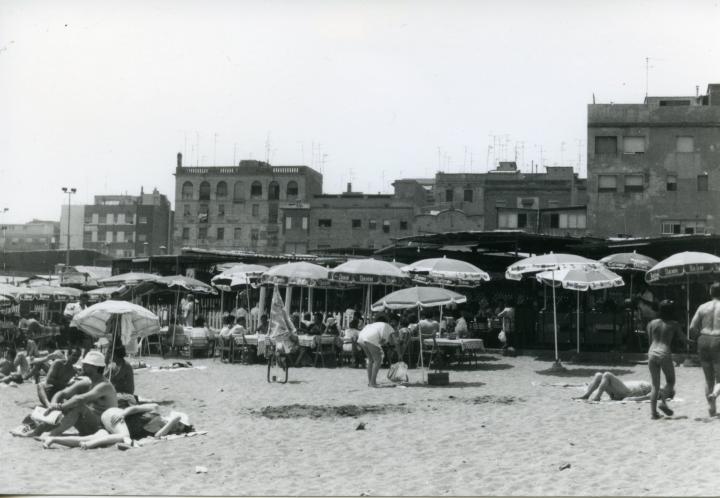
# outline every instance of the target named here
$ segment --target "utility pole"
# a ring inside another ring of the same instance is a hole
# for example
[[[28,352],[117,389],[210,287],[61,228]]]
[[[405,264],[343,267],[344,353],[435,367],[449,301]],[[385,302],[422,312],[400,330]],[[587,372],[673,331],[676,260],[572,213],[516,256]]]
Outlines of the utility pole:
[[[3,224],[0,228],[2,229],[3,239],[2,249],[3,263],[3,273],[6,269],[6,248],[7,226]],[[9,208],[5,207],[0,210],[0,215],[4,215],[5,213],[9,211]]]
[[[67,229],[67,237],[66,260],[66,264],[64,274],[69,269],[70,263],[70,240],[71,242],[70,230],[71,222],[70,224],[71,216],[71,196],[77,193],[77,189],[73,187],[62,187],[62,192],[68,195],[68,210],[67,214],[68,218]]]

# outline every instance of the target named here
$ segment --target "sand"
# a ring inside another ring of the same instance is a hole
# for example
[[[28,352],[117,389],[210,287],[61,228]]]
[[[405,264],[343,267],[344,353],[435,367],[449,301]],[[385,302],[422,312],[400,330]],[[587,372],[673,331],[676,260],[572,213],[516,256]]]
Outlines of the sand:
[[[696,367],[677,367],[677,398],[674,418],[651,422],[648,403],[588,402],[572,401],[595,370],[612,370],[626,379],[649,378],[646,365],[599,366],[566,364],[570,371],[564,377],[545,373],[551,363],[530,357],[508,358],[485,353],[477,369],[450,371],[451,386],[433,387],[419,384],[420,371],[411,370],[409,387],[367,388],[365,371],[347,367],[332,369],[310,368],[291,369],[289,384],[267,384],[264,365],[230,365],[211,360],[193,360],[193,364],[208,368],[173,371],[136,370],[136,389],[140,395],[166,402],[163,409],[187,411],[197,429],[208,434],[162,442],[126,451],[110,448],[89,451],[61,448],[45,450],[38,441],[13,437],[8,433],[35,405],[35,385],[0,389],[2,475],[0,493],[81,494],[233,495],[715,495],[720,487],[717,469],[719,419],[708,419],[702,389],[702,371]],[[172,361],[149,357],[148,365],[168,364]],[[195,473],[196,465],[208,468],[206,473]]]

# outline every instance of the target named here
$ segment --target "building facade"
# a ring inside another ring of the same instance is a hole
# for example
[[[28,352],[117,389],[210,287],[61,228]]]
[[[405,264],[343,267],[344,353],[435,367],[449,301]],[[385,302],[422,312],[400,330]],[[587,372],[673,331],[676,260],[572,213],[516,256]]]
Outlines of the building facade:
[[[50,250],[59,248],[60,224],[56,221],[48,221],[35,219],[25,224],[3,224],[0,228],[0,245],[4,251],[21,251]]]
[[[62,206],[60,229],[60,249],[67,249],[68,230],[70,226],[70,248],[93,250],[111,257],[132,257],[168,253],[173,250],[171,232],[173,213],[169,200],[155,189],[149,194],[145,194],[141,188],[140,196],[124,195],[105,195],[95,196],[93,205],[73,205],[70,209],[70,221],[68,225],[68,206]]]
[[[176,181],[176,208],[174,236],[177,248],[189,247],[250,250],[274,254],[285,251],[281,235],[284,220],[281,216],[281,206],[302,205],[315,195],[322,193],[322,174],[306,166],[273,166],[262,161],[248,160],[240,161],[238,166],[207,167],[183,167],[182,154],[178,154],[175,173]]]
[[[715,233],[720,212],[720,84],[710,84],[706,94],[687,97],[646,97],[643,104],[588,104],[588,185],[589,195],[588,214],[592,235],[603,237],[623,235],[644,236]]]

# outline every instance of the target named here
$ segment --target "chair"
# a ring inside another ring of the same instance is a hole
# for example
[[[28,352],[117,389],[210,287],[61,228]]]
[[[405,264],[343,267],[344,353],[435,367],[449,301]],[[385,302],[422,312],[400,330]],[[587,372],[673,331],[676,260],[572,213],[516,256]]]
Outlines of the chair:
[[[357,338],[353,337],[350,342],[344,342],[340,351],[340,364],[351,364],[356,366],[361,365],[364,360],[364,353],[357,343]]]
[[[437,342],[434,334],[432,335],[422,335],[421,339],[420,348],[420,354],[418,358],[418,366],[420,366],[420,360],[422,357],[423,365],[429,368],[433,359],[433,358],[437,356],[438,351]],[[432,345],[426,345],[425,340],[428,339],[432,339]]]
[[[220,354],[220,362],[228,362],[232,363],[232,359],[234,339],[232,336],[223,337],[221,334],[217,338],[217,348]]]
[[[165,355],[164,354],[163,349],[162,338],[160,334],[155,334],[142,338],[140,348],[140,355],[147,354],[149,357],[152,353],[153,347],[157,349],[157,353],[161,356]]]
[[[250,348],[246,340],[244,335],[231,335],[230,355],[229,359],[230,363],[237,363],[250,364]]]

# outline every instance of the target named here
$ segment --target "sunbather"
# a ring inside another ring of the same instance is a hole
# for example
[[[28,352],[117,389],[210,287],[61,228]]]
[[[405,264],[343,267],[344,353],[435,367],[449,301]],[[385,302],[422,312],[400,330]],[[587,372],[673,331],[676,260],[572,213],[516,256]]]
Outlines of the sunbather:
[[[124,409],[116,408],[110,408],[101,415],[104,428],[89,436],[50,436],[43,439],[43,447],[49,448],[56,444],[72,447],[79,447],[83,449],[90,449],[118,444],[130,445],[134,441],[149,437],[159,438],[169,434],[180,434],[194,431],[187,415],[179,412],[174,412],[166,416],[160,415],[157,403],[148,403],[129,407]]]
[[[12,382],[18,384],[23,382],[24,375],[29,371],[29,365],[24,354],[19,355],[15,349],[11,348],[6,350],[4,359],[0,360],[0,383],[8,384]]]
[[[76,347],[69,351],[68,358],[62,357],[54,361],[51,365],[45,380],[37,385],[37,390],[39,399],[42,405],[47,408],[50,404],[50,400],[54,397],[56,393],[68,387],[71,381],[77,373],[74,366],[80,358],[81,354],[80,348]]]
[[[126,354],[125,346],[119,345],[115,347],[112,356],[113,367],[107,368],[106,375],[114,387],[117,393],[134,394],[134,372],[132,366],[125,360]],[[111,359],[106,357],[106,361]]]
[[[597,372],[583,395],[575,398],[587,400],[600,401],[603,393],[607,393],[611,400],[640,401],[649,400],[652,387],[652,383],[645,381],[623,381],[610,372]],[[665,399],[672,399],[674,396],[674,391],[664,385],[660,390],[659,402],[660,404],[659,409],[668,415],[674,414],[665,403]],[[595,396],[591,396],[594,391]]]

